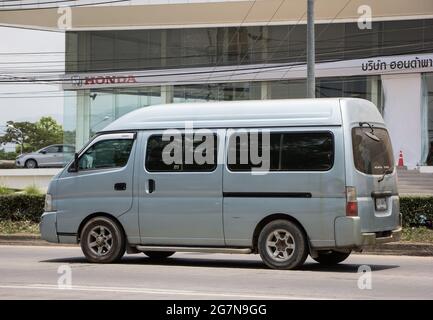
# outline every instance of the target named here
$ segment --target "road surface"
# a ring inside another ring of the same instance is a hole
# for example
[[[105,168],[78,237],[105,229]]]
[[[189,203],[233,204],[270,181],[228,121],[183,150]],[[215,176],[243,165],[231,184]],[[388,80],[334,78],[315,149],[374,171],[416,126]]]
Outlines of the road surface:
[[[78,247],[36,246],[0,246],[0,299],[214,299],[218,300],[233,299],[401,299],[433,299],[433,257],[384,256],[370,255],[353,255],[343,263],[335,267],[326,268],[309,259],[301,270],[291,271],[268,270],[256,255],[233,255],[190,253],[179,253],[162,262],[152,261],[142,254],[125,256],[119,264],[99,265],[87,263]],[[359,266],[370,266],[372,273],[358,273]]]

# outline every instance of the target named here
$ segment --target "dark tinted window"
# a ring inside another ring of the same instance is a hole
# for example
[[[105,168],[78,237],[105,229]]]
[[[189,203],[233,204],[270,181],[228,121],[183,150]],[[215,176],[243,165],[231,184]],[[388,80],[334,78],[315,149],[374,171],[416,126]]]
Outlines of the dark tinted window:
[[[110,140],[105,140],[98,142],[93,145],[80,157],[79,162],[79,169],[95,169],[110,168],[121,167],[125,166],[129,158],[130,152],[133,144],[133,140],[127,139],[114,139]]]
[[[367,127],[352,128],[352,139],[354,160],[356,169],[367,174],[383,174],[385,170],[389,169],[393,170],[394,165],[392,148],[388,133],[385,129],[380,129],[378,128],[374,129],[374,135],[378,137],[381,141],[375,141],[364,133],[372,131]]]
[[[116,70],[139,70],[144,69],[231,65],[261,63],[304,63],[306,59],[306,24],[295,24],[288,26],[275,25],[263,27],[252,26],[243,27],[193,28],[154,30],[126,30],[66,32],[66,72],[82,72]],[[416,19],[412,20],[378,21],[373,23],[371,29],[359,29],[357,22],[339,23],[316,23],[316,61],[328,61],[346,59],[364,59],[375,56],[431,52],[431,43],[433,35],[432,19]]]
[[[52,146],[48,147],[42,150],[45,151],[47,153],[61,153],[62,151],[62,146]]]
[[[170,140],[164,141],[162,135],[153,135],[148,139],[146,155],[146,169],[151,172],[160,172],[171,171],[184,172],[207,171],[212,171],[216,168],[217,162],[217,138],[215,134],[211,136],[207,135],[193,139],[187,135],[182,134],[180,139],[176,139],[172,136]],[[182,152],[175,155],[175,149]]]
[[[73,146],[65,145],[63,147],[63,152],[66,153],[73,153],[75,152],[75,148]]]
[[[259,139],[252,140],[249,133],[246,140],[241,137],[231,138],[228,153],[236,156],[236,162],[232,163],[228,159],[228,166],[231,171],[251,171],[252,168],[259,168],[263,164],[257,164],[257,161],[252,161],[251,156],[251,152],[248,151],[248,162],[245,164],[241,157],[241,150],[258,150],[258,156],[266,158],[265,153],[269,151],[269,171],[327,171],[333,166],[334,152],[333,135],[329,132],[304,132],[300,133],[270,133],[269,148],[263,148],[263,140],[261,134],[259,134]],[[258,146],[254,146],[254,141],[258,141]]]

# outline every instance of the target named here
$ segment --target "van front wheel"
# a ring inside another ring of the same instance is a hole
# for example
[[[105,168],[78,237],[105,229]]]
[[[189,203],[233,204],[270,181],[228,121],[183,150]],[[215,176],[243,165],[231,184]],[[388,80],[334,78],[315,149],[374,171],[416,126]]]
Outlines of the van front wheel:
[[[326,251],[328,252],[319,252],[317,257],[313,258],[316,261],[323,265],[327,266],[331,266],[336,265],[341,262],[347,259],[349,256],[351,252]]]
[[[94,263],[111,263],[120,260],[125,253],[126,243],[124,234],[119,225],[111,219],[106,217],[96,217],[89,220],[82,229],[80,243],[82,250],[88,261]]]
[[[264,263],[269,267],[275,269],[294,269],[302,265],[305,261],[308,255],[307,244],[306,238],[302,230],[295,224],[286,220],[276,220],[267,224],[260,233],[258,241],[258,251]]]

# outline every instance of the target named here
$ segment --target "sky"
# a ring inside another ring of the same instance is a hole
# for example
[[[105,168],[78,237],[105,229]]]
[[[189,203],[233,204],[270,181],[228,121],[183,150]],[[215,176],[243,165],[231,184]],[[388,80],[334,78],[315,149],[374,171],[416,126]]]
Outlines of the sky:
[[[0,27],[0,75],[7,75],[22,76],[24,71],[28,77],[28,72],[38,72],[55,71],[60,73],[64,73],[64,52],[65,48],[64,33],[23,29],[4,27]],[[6,122],[10,120],[17,121],[27,121],[34,122],[38,120],[43,116],[51,116],[56,119],[59,123],[63,123],[63,92],[58,84],[13,84],[0,82],[0,125],[2,130]]]

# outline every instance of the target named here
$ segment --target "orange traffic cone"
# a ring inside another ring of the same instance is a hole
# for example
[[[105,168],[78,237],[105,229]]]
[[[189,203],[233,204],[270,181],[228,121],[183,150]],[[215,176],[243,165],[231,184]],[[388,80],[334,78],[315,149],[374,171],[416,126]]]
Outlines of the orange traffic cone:
[[[402,151],[400,150],[398,162],[398,168],[401,169],[406,169],[406,167],[404,165],[404,160]]]

